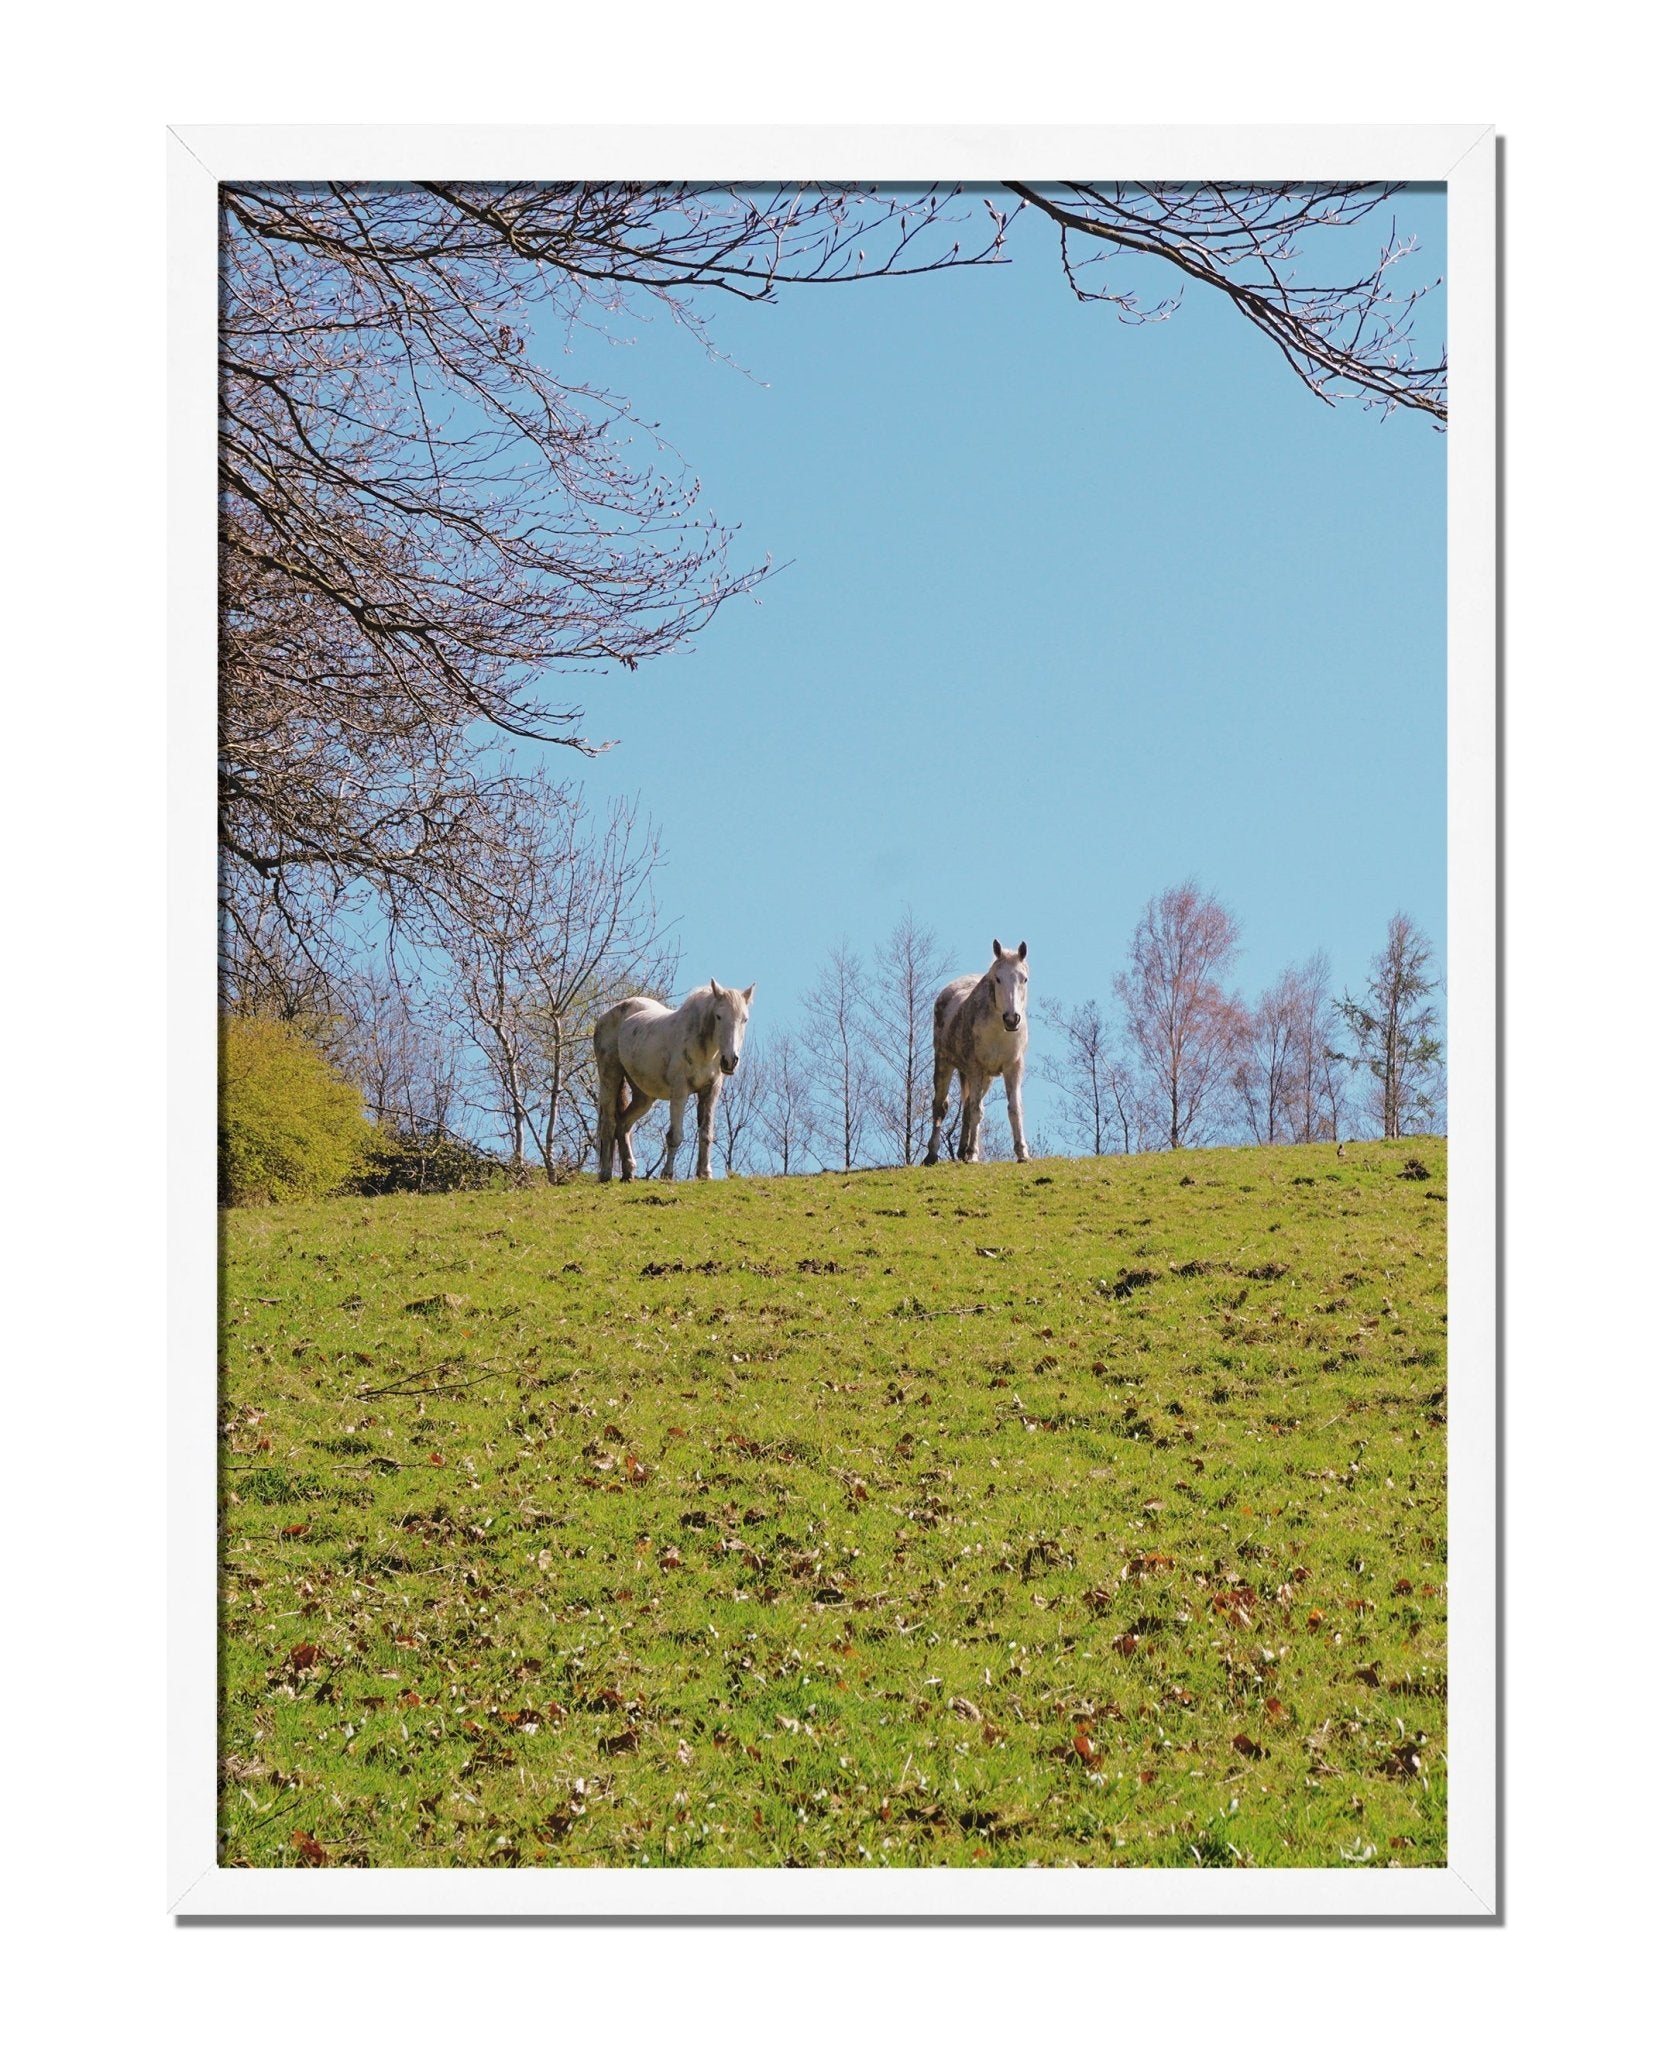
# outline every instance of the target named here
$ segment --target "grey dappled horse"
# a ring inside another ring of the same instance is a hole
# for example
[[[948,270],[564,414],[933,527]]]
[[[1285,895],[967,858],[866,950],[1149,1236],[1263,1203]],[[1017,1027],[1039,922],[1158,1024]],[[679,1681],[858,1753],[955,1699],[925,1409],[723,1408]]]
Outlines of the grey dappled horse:
[[[983,973],[963,976],[946,985],[935,999],[933,1017],[934,1076],[931,1137],[924,1164],[937,1163],[951,1075],[960,1077],[961,1125],[955,1156],[968,1163],[978,1160],[983,1101],[992,1079],[1003,1075],[1015,1158],[1021,1162],[1029,1157],[1023,1130],[1021,1088],[1027,1041],[1027,942],[1010,953],[995,939],[993,960]]]
[[[596,1023],[594,1038],[598,1072],[598,1146],[600,1182],[610,1181],[616,1150],[622,1179],[629,1182],[636,1172],[629,1132],[657,1099],[670,1102],[670,1121],[662,1178],[671,1179],[683,1132],[684,1111],[690,1093],[698,1099],[696,1177],[709,1180],[714,1106],[724,1077],[737,1071],[755,984],[744,990],[724,988],[714,979],[673,1009],[649,997],[631,997],[609,1008]]]

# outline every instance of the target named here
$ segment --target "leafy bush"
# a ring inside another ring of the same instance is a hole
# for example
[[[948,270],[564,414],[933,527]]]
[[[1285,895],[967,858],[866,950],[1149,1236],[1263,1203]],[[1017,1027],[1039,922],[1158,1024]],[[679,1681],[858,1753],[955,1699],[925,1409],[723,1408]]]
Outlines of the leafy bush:
[[[219,1200],[229,1205],[311,1199],[337,1189],[359,1168],[374,1137],[359,1090],[341,1077],[297,1028],[271,1019],[226,1018],[222,1021],[219,1165]]]
[[[351,1192],[364,1195],[404,1193],[447,1193],[500,1185],[506,1176],[503,1163],[487,1151],[448,1133],[414,1135],[383,1127],[376,1130],[361,1170],[353,1178]]]

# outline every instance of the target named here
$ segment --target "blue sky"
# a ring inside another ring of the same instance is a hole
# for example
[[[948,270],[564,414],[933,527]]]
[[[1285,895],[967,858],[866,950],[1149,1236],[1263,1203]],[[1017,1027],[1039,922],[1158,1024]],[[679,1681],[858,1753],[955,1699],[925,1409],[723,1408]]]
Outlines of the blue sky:
[[[755,597],[735,599],[686,652],[625,676],[557,678],[551,694],[585,703],[587,733],[619,743],[581,773],[595,800],[638,790],[665,835],[664,900],[679,917],[685,981],[759,982],[757,1022],[788,1022],[830,944],[843,934],[867,949],[910,904],[966,970],[983,964],[993,936],[1031,946],[1034,996],[1105,999],[1143,903],[1189,874],[1226,900],[1244,927],[1237,985],[1249,996],[1320,946],[1356,988],[1396,908],[1422,924],[1445,968],[1445,440],[1417,417],[1325,408],[1225,300],[1193,288],[1170,321],[1136,328],[1071,297],[1043,232],[1016,235],[1007,268],[785,293],[776,306],[710,305],[712,339],[744,369],[714,359],[666,319],[631,326],[628,346],[584,352],[581,365],[656,425],[701,481],[704,507],[740,529],[731,562],[780,565]],[[1444,194],[1425,189],[1394,203],[1423,248],[1406,270],[1430,277],[1444,265]],[[1169,288],[1162,268],[1132,258],[1124,277],[1150,300]],[[1439,294],[1421,308],[1420,354],[1438,352]]]

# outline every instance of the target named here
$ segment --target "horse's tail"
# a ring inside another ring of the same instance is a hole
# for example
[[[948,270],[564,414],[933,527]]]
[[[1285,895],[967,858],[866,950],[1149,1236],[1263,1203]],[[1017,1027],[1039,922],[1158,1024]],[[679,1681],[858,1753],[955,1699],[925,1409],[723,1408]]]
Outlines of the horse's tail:
[[[597,1072],[597,1143],[600,1177],[604,1182],[611,1177],[618,1121],[627,1105],[627,1090],[625,1076],[617,1045],[618,1019],[611,1009],[598,1019],[593,1035]]]
[[[618,1048],[619,1011],[623,1006],[617,1005],[599,1017],[593,1033],[593,1040],[598,1072],[599,1093],[608,1108],[615,1113],[625,1107],[627,1102],[627,1088],[623,1065]]]
[[[934,1056],[940,1063],[949,1056],[951,1021],[964,998],[956,983],[950,983],[940,990],[933,1003],[932,1022],[932,1035]]]

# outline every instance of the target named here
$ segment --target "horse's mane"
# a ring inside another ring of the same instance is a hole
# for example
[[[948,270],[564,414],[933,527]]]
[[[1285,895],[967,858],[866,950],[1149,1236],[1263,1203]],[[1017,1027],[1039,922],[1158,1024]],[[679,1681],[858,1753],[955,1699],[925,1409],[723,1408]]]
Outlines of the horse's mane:
[[[708,983],[691,991],[681,1007],[698,1019],[698,1039],[701,1045],[709,1049],[714,1045],[716,1038],[716,1021],[719,999]]]

